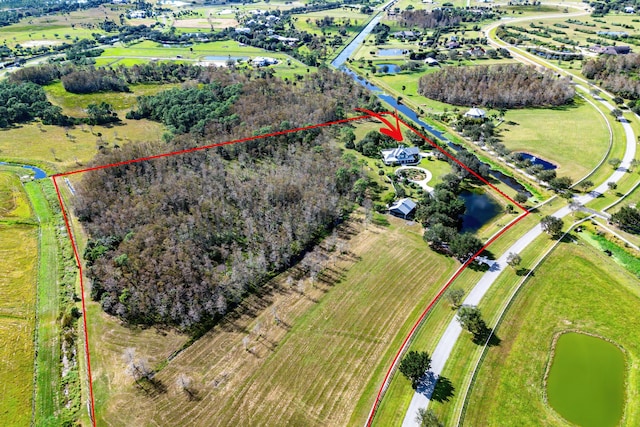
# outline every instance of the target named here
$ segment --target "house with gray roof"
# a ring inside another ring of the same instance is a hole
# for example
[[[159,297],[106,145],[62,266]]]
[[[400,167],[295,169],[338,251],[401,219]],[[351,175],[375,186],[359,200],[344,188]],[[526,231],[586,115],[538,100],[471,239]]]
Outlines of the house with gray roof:
[[[416,164],[420,162],[419,147],[405,147],[404,145],[400,145],[396,148],[390,149],[385,149],[381,150],[381,152],[385,165],[399,165]]]
[[[415,211],[417,204],[412,199],[408,198],[404,198],[397,201],[389,207],[389,213],[396,216],[406,219]]]

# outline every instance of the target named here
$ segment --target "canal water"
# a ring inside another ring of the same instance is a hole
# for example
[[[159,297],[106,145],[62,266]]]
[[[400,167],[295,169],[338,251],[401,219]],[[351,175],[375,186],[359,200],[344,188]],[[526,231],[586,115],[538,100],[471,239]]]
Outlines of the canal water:
[[[34,166],[21,164],[5,162],[0,162],[0,165],[18,166],[19,167],[25,168],[30,170],[34,173],[34,177],[35,179],[39,179],[46,178],[47,176],[46,172],[41,169]]]

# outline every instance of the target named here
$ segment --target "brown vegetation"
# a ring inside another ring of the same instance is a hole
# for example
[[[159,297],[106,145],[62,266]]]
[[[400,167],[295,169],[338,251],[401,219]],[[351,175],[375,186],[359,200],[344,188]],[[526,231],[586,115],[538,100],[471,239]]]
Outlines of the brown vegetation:
[[[354,183],[360,176],[360,169],[342,159],[328,132],[314,130],[202,152],[193,153],[87,173],[78,189],[76,212],[91,236],[85,255],[92,284],[92,295],[106,311],[132,323],[161,324],[191,328],[215,319],[239,302],[247,291],[257,288],[273,273],[287,267],[342,216],[354,194]],[[238,115],[241,125],[230,129],[223,123],[210,123],[203,138],[190,134],[174,139],[170,150],[246,136],[258,129],[257,134],[340,118],[347,111],[370,99],[365,92],[342,76],[327,72],[315,75],[295,86],[268,77],[255,79],[212,68],[206,78],[222,85],[241,83],[242,93],[229,112]],[[166,145],[156,143],[106,151],[96,159],[96,163],[105,164],[167,151]]]
[[[586,61],[583,66],[582,71],[585,77],[589,79],[598,80],[603,88],[612,92],[625,98],[634,99],[640,98],[640,82],[638,79],[638,74],[640,70],[640,54],[629,54],[627,55],[603,55],[597,58]]]
[[[519,64],[503,64],[499,65],[464,67],[447,67],[438,72],[427,74],[420,78],[418,92],[429,98],[455,105],[470,106],[474,105],[492,108],[518,108],[544,106],[557,106],[571,102],[575,92],[569,79],[563,78],[557,78],[551,71],[539,72],[532,67]]]

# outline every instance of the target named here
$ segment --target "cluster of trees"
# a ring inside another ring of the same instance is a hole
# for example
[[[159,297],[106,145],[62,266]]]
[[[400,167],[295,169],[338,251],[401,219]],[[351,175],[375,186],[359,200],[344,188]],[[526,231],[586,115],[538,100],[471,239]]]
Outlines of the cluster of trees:
[[[582,68],[582,73],[586,78],[600,82],[600,86],[620,96],[630,99],[640,99],[640,80],[637,79],[640,74],[640,54],[632,54],[623,55],[602,55],[596,58],[585,61]]]
[[[5,128],[18,123],[25,123],[37,118],[41,119],[44,124],[64,125],[68,123],[69,118],[63,115],[60,107],[52,105],[47,99],[44,90],[39,86],[31,82],[16,84],[5,82],[0,82],[0,128]]]
[[[78,94],[86,94],[106,91],[125,92],[131,92],[125,81],[104,70],[87,69],[89,70],[80,70],[71,72],[63,76],[61,79],[64,89],[68,92]]]
[[[533,68],[519,64],[500,64],[500,65],[465,67],[446,67],[440,71],[422,76],[419,81],[418,92],[429,98],[456,105],[477,105],[492,108],[520,108],[538,106],[556,106],[565,104],[572,101],[575,91],[568,79],[564,78],[557,78],[550,70],[540,73]]]
[[[359,141],[357,143],[346,141],[345,146],[348,148],[355,149],[359,152],[368,157],[375,158],[380,158],[380,150],[388,148],[393,148],[397,147],[397,142],[390,137],[377,131],[370,131]]]
[[[462,216],[466,210],[464,201],[460,198],[462,178],[455,174],[448,174],[442,177],[443,182],[435,186],[433,193],[427,193],[419,200],[415,215],[415,219],[420,222],[426,229],[423,238],[433,250],[451,255],[463,262],[476,253],[482,248],[483,244],[478,238],[469,233],[459,233],[462,223]]]
[[[207,125],[213,122],[226,124],[228,126],[235,124],[238,116],[230,111],[230,107],[238,98],[241,92],[241,84],[233,84],[226,86],[216,83],[212,83],[201,87],[177,88],[161,92],[156,95],[139,97],[137,109],[131,110],[126,117],[130,119],[140,119],[145,118],[163,123],[172,133],[177,134],[195,131],[202,133]]]
[[[86,79],[86,85],[89,89],[93,88],[97,91],[106,84],[102,80],[109,82],[116,81],[116,86],[121,85],[148,83],[176,83],[199,79],[204,74],[205,68],[200,66],[170,62],[151,62],[127,67],[121,65],[114,68],[96,68],[92,66],[77,66],[73,64],[46,64],[30,67],[20,68],[9,75],[9,80],[13,82],[31,82],[41,85],[46,85],[57,79],[62,79],[64,84],[65,77],[69,75],[76,75],[71,80]],[[128,91],[122,87],[120,91]]]
[[[416,10],[406,10],[401,13],[399,21],[402,26],[407,27],[415,27],[425,29],[429,29],[458,26],[462,22],[478,22],[482,20],[495,18],[496,13],[490,9],[485,9],[480,13],[462,8],[453,8],[439,9],[431,11],[422,9]]]
[[[239,301],[247,291],[258,288],[272,274],[292,264],[308,248],[340,220],[355,198],[355,187],[361,176],[360,168],[342,156],[329,135],[330,129],[315,129],[285,135],[128,165],[85,174],[77,189],[76,212],[90,236],[85,256],[92,285],[92,297],[100,302],[104,310],[130,323],[163,324],[188,329],[213,321]],[[369,95],[345,76],[324,70],[295,85],[271,78],[253,78],[212,68],[208,78],[226,88],[241,83],[242,90],[229,112],[239,116],[239,124],[230,129],[219,123],[208,124],[202,136],[192,133],[178,136],[171,141],[175,150],[249,136],[257,129],[260,134],[276,129],[288,129],[335,119],[346,111],[369,102]],[[165,143],[134,145],[103,151],[95,161],[97,165],[168,151]]]
[[[625,206],[611,216],[611,222],[627,232],[634,234],[640,234],[640,210],[629,206]]]

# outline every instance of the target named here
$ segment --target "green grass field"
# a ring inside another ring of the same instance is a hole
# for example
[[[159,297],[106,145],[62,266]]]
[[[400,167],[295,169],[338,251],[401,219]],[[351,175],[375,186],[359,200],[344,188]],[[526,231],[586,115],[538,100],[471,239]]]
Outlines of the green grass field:
[[[640,320],[637,306],[640,301],[640,291],[637,286],[637,280],[621,267],[609,261],[606,256],[578,239],[577,243],[564,243],[554,251],[520,292],[496,332],[502,341],[499,346],[490,348],[480,368],[475,385],[472,390],[463,425],[567,425],[544,400],[544,377],[547,364],[550,359],[553,338],[558,332],[577,331],[594,334],[613,341],[625,350],[627,360],[626,383],[626,404],[623,425],[634,426],[640,422],[640,408],[631,402],[637,402],[640,394],[640,386],[637,368],[640,355],[640,343],[635,326]]]
[[[0,169],[0,257],[0,364],[4,367],[0,371],[0,424],[8,426],[30,425],[32,417],[32,405],[35,349],[34,344],[36,277],[36,271],[38,259],[38,237],[37,228],[32,222],[31,211],[28,200],[16,175]]]
[[[583,177],[595,167],[602,159],[609,145],[609,135],[604,118],[589,104],[576,97],[575,106],[550,109],[536,109],[508,110],[505,116],[505,122],[499,127],[504,145],[510,150],[527,152],[550,162],[558,166],[557,172],[559,176],[569,176],[575,181]],[[512,126],[509,122],[517,123]]]
[[[578,425],[588,427],[618,426],[623,412],[624,402],[625,368],[624,354],[617,346],[597,337],[579,333],[565,333],[560,336],[556,343],[552,362],[547,379],[547,395],[549,404],[568,420]]]

